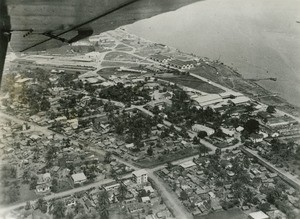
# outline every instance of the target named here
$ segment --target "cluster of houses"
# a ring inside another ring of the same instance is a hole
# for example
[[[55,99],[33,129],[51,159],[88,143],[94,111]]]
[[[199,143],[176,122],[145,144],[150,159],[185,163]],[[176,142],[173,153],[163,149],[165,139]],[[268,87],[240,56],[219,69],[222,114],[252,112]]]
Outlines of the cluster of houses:
[[[270,133],[272,137],[285,136],[296,136],[300,134],[300,126],[298,122],[293,118],[290,117],[286,115],[278,115],[266,112],[267,111],[259,111],[256,116],[260,121],[265,131],[265,132]]]
[[[89,173],[89,167],[96,165],[96,169],[92,170],[98,180],[106,177],[110,177],[112,170],[120,176],[128,173],[132,171],[130,168],[116,161],[113,161],[108,164],[102,163],[93,153],[85,151],[78,142],[60,138],[58,135],[52,134],[47,135],[37,132],[31,132],[29,128],[28,124],[18,124],[11,122],[1,122],[1,142],[0,146],[1,154],[1,160],[3,160],[4,164],[16,166],[17,180],[23,180],[27,178],[29,184],[34,183],[31,181],[36,181],[34,190],[37,195],[45,195],[53,192],[53,180],[57,180],[55,192],[62,190],[70,189],[74,187],[90,180],[84,172]],[[51,146],[58,151],[51,162],[53,163],[49,168],[47,165],[47,154]],[[24,173],[29,176],[24,177]]]
[[[226,183],[221,186],[216,186],[216,181],[219,179],[214,177],[210,178],[204,173],[204,170],[211,161],[207,158],[203,164],[203,160],[198,159],[194,159],[169,168],[164,168],[156,172],[157,175],[162,178],[177,195],[189,212],[190,211],[193,215],[206,214],[212,212],[222,210],[222,202],[227,201],[231,201],[234,197],[232,190],[232,186],[230,183]],[[263,191],[267,191],[268,188],[275,188],[278,175],[270,171],[265,167],[257,163],[251,162],[248,171],[250,177],[250,181],[255,181],[255,188],[248,185],[255,194],[259,201],[259,203],[266,203],[266,195]],[[257,213],[257,206],[253,205],[241,205],[240,208],[252,218],[260,218],[259,215],[265,215],[261,218],[276,218],[277,215],[283,215],[283,218],[287,218],[285,214],[279,210],[274,206],[267,212],[261,212]],[[229,169],[233,168],[230,160],[243,154],[240,150],[236,150],[223,155],[224,160],[221,161],[226,167],[228,177],[232,177],[236,174]],[[288,198],[288,204],[295,208],[299,207],[296,189],[289,186],[285,192]]]
[[[163,180],[169,184],[169,185],[181,200],[184,205],[193,215],[206,214],[213,210],[217,211],[222,209],[219,198],[216,197],[215,192],[212,186],[208,185],[206,177],[203,172],[203,170],[200,170],[197,165],[194,161],[188,161],[181,164],[170,169],[165,168],[156,172]],[[186,197],[183,197],[182,193],[186,194]]]
[[[151,219],[155,218],[160,219],[171,218],[172,214],[165,204],[164,204],[160,195],[153,184],[148,181],[148,172],[143,169],[133,171],[132,175],[120,181],[112,181],[101,186],[97,187],[93,187],[86,190],[83,190],[56,200],[54,201],[62,201],[66,208],[65,215],[71,213],[75,216],[84,212],[87,215],[97,213],[97,207],[99,200],[99,196],[102,192],[106,191],[108,195],[108,199],[110,204],[110,210],[118,212],[123,215],[125,214],[133,218],[142,218]],[[82,173],[78,173],[71,176],[74,184],[83,185],[87,180],[86,176]],[[121,200],[120,187],[121,186],[125,187],[125,193]],[[37,201],[34,201],[29,204],[34,210],[37,206]],[[48,212],[51,212],[51,199],[48,203]],[[43,175],[47,181],[50,174],[48,173]],[[77,206],[81,206],[81,212],[76,212]],[[46,219],[47,213],[42,216]],[[36,214],[33,211],[32,214]]]

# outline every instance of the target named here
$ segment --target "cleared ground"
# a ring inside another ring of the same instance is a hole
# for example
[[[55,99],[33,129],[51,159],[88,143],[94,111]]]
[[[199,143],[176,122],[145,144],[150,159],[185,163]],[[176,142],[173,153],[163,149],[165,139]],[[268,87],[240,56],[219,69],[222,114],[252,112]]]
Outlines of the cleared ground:
[[[216,94],[224,92],[223,90],[208,83],[194,77],[187,75],[179,75],[165,74],[163,75],[162,75],[157,76],[161,79],[165,80],[181,85],[192,88],[198,90],[203,91],[201,92]]]

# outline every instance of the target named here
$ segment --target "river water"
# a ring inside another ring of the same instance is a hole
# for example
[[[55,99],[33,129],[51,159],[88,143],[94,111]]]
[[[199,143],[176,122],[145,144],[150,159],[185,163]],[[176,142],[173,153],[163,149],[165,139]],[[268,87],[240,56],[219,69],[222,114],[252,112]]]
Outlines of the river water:
[[[300,106],[300,0],[206,0],[183,7],[177,10],[139,21],[125,27],[126,30],[141,37],[177,48],[184,52],[196,54],[203,57],[208,57],[212,59],[219,59],[226,64],[234,67],[246,78],[278,77],[276,82],[268,81],[260,81],[259,83],[269,90],[280,95],[291,103]]]

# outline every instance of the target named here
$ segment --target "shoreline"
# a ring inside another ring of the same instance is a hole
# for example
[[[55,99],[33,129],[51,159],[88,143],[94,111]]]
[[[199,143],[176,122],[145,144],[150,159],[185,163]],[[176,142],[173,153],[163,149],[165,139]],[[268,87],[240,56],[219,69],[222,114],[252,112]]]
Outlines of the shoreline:
[[[137,35],[129,32],[126,28],[120,27],[115,30],[120,30],[125,33],[137,38],[141,39],[152,44],[161,45],[166,47],[172,51],[176,51],[177,53],[187,55],[203,61],[204,60],[209,63],[208,65],[216,70],[220,68],[224,67],[228,69],[227,73],[229,73],[233,76],[236,77],[243,82],[248,85],[255,87],[259,90],[258,95],[263,95],[264,97],[268,97],[268,100],[263,100],[265,99],[257,97],[254,95],[248,95],[252,93],[251,89],[249,93],[245,93],[245,91],[241,89],[237,89],[228,85],[228,83],[222,83],[218,80],[214,80],[214,78],[206,78],[212,81],[228,88],[242,93],[256,101],[261,102],[267,105],[274,105],[276,108],[292,115],[300,118],[300,107],[295,105],[291,103],[287,100],[283,98],[280,94],[276,94],[273,92],[265,88],[261,85],[250,79],[245,78],[238,70],[231,66],[227,65],[227,64],[217,60],[213,60],[207,57],[202,57],[194,54],[190,54],[186,52],[183,52],[178,49],[171,46],[160,43],[155,42]],[[274,104],[269,103],[273,102]]]

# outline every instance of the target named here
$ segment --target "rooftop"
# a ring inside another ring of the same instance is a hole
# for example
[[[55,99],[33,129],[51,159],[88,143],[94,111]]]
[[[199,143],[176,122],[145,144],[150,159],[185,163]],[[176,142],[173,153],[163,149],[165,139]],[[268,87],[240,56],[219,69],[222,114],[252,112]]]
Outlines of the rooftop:
[[[235,104],[239,104],[248,102],[249,101],[251,100],[247,97],[245,96],[239,96],[234,99],[229,100],[231,101]]]
[[[263,212],[261,211],[257,211],[259,212],[254,212],[249,214],[250,218],[257,219],[267,219],[270,217]]]
[[[195,101],[199,103],[199,105],[204,106],[204,105],[208,105],[216,103],[223,102],[223,99],[217,94],[207,94],[209,95],[205,95],[199,96],[193,99],[195,100]]]
[[[132,174],[137,177],[147,174],[149,173],[144,169],[139,169],[141,170],[134,171]]]
[[[188,162],[181,163],[180,166],[184,168],[184,169],[192,167],[196,165],[193,161],[186,161]]]
[[[74,182],[80,181],[84,181],[87,180],[87,179],[84,173],[76,173],[78,174],[74,174],[73,173],[72,178]]]

